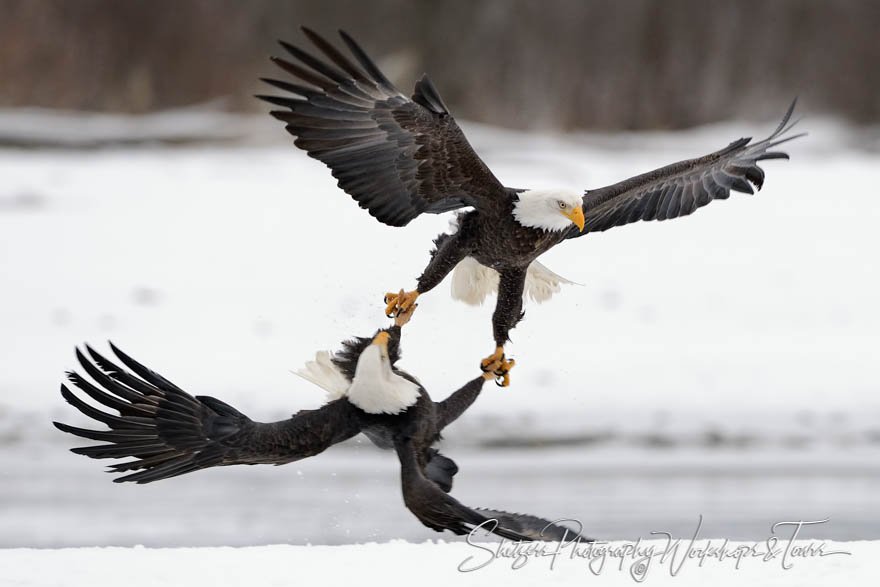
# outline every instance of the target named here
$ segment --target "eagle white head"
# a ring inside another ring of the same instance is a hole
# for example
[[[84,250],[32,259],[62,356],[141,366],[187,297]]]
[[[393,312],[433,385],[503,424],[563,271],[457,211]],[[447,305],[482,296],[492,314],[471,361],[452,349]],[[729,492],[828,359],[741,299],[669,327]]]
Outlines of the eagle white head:
[[[582,208],[582,194],[576,191],[560,189],[550,189],[546,190],[528,190],[518,193],[518,201],[514,204],[513,215],[517,222],[524,226],[551,231],[561,231],[570,228],[573,224],[583,231],[585,221]]]
[[[358,359],[354,378],[347,392],[348,400],[362,410],[369,413],[398,414],[417,402],[420,391],[417,385],[394,372],[389,359],[388,348],[389,333],[381,331],[375,337],[370,345],[363,351]]]

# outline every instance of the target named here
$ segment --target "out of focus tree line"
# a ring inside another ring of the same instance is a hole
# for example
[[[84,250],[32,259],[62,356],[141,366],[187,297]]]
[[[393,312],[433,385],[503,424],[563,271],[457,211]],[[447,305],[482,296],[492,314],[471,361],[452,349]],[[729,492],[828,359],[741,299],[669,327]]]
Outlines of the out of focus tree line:
[[[273,41],[279,38],[305,42],[297,26],[306,25],[334,38],[337,27],[347,29],[373,56],[407,95],[418,75],[428,72],[456,117],[517,128],[600,129],[679,128],[725,118],[779,116],[791,98],[799,94],[804,110],[838,115],[859,123],[880,122],[880,2],[871,0],[503,0],[337,0],[0,0],[0,106],[30,106],[107,111],[142,112],[222,99],[224,106],[240,111],[263,108],[250,94],[266,90],[256,78],[277,73],[265,57],[283,52]]]

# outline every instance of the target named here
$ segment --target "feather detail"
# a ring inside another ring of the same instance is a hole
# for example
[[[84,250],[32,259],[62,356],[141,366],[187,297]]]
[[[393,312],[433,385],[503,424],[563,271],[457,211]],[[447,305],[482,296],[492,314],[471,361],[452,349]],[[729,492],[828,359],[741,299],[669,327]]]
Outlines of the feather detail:
[[[481,264],[471,257],[467,257],[454,268],[451,283],[451,294],[453,299],[475,306],[481,305],[489,294],[497,293],[500,274],[495,270]],[[530,265],[527,271],[523,300],[530,299],[538,303],[545,302],[561,290],[561,286],[575,283],[557,274],[539,262],[534,260]]]
[[[314,361],[308,361],[303,368],[293,373],[327,391],[327,402],[333,401],[346,395],[350,382],[333,363],[331,353],[327,351],[317,351]]]
[[[555,294],[561,291],[561,285],[580,285],[575,282],[569,280],[551,270],[536,260],[531,263],[527,272],[524,294],[524,298],[528,297],[537,303],[541,303],[548,300]]]
[[[471,305],[477,306],[481,305],[489,294],[498,292],[499,273],[492,269],[481,264],[471,257],[467,257],[456,265],[453,271],[451,282],[451,294],[453,299]]]
[[[347,392],[348,401],[365,412],[372,414],[397,414],[415,404],[420,394],[420,389],[416,384],[393,372],[388,360],[377,345],[370,345],[361,354],[358,360],[355,376]]]

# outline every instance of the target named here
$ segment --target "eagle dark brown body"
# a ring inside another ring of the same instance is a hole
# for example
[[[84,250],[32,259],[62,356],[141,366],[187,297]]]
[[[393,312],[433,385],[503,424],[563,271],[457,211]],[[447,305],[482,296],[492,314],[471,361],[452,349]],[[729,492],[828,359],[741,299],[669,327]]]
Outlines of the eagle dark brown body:
[[[393,366],[399,358],[400,326],[381,330],[372,338],[356,338],[345,342],[333,360],[340,374],[355,384],[358,365],[364,352],[373,345],[384,346],[386,361],[395,374],[418,388],[416,401],[398,413],[368,413],[344,395],[315,410],[301,410],[287,420],[271,423],[257,423],[226,403],[210,396],[193,396],[114,347],[113,352],[128,371],[87,347],[88,356],[77,350],[77,358],[83,370],[95,383],[76,373],[68,373],[70,382],[94,401],[119,413],[115,415],[95,408],[62,385],[61,393],[68,403],[87,416],[110,427],[106,431],[86,429],[55,422],[55,426],[65,432],[106,444],[71,449],[75,453],[99,459],[132,457],[127,461],[109,466],[112,473],[126,473],[115,482],[148,483],[216,466],[268,464],[282,465],[320,454],[331,446],[363,432],[379,448],[396,450],[401,467],[401,485],[405,506],[427,527],[466,535],[478,526],[512,540],[548,540],[575,539],[577,533],[544,519],[501,511],[468,508],[449,495],[458,466],[434,447],[444,428],[464,413],[478,397],[487,378],[483,375],[469,381],[443,401],[435,402],[413,376]]]
[[[472,257],[481,264],[497,271],[500,275],[498,290],[498,298],[492,320],[494,341],[498,347],[503,347],[509,339],[509,331],[522,319],[522,304],[526,273],[530,264],[554,246],[566,239],[566,233],[558,231],[546,231],[520,225],[512,215],[513,204],[516,200],[516,191],[509,190],[509,205],[502,209],[502,214],[492,215],[474,211],[462,214],[458,220],[458,230],[453,234],[442,234],[435,239],[435,248],[432,252],[430,262],[418,279],[416,291],[421,295],[436,287],[465,257]]]
[[[323,56],[323,60],[294,45],[281,42],[294,61],[273,57],[273,62],[296,79],[296,83],[272,79],[263,79],[287,95],[258,97],[280,108],[270,114],[285,123],[287,131],[295,137],[295,145],[327,165],[341,188],[379,221],[392,226],[403,226],[422,213],[440,213],[472,206],[473,210],[462,217],[458,235],[438,237],[435,252],[413,291],[390,292],[386,297],[386,313],[392,315],[413,305],[418,296],[434,288],[466,256],[500,273],[493,329],[497,350],[480,364],[484,366],[502,358],[498,375],[506,386],[511,362],[504,360],[503,348],[511,328],[521,319],[523,295],[530,265],[541,254],[566,239],[638,221],[661,220],[685,216],[716,199],[726,199],[732,190],[749,193],[763,184],[764,174],[757,161],[788,156],[770,149],[797,136],[782,137],[794,126],[789,122],[794,102],[773,135],[760,142],[741,139],[705,157],[682,161],[600,189],[570,192],[558,200],[551,190],[515,190],[503,186],[474,151],[427,75],[417,82],[411,99],[402,94],[349,35],[339,32],[352,57],[346,56],[322,37],[304,27],[304,33]],[[524,193],[545,198],[548,208],[522,206]]]

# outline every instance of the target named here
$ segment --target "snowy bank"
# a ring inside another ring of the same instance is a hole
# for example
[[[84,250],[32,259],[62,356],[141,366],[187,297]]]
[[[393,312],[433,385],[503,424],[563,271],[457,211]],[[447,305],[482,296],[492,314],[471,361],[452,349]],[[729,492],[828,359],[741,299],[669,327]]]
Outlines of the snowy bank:
[[[525,550],[529,545],[499,547],[498,543],[393,543],[338,546],[285,546],[159,549],[136,548],[89,548],[50,550],[18,549],[0,550],[4,586],[41,587],[53,585],[101,587],[175,585],[223,587],[228,585],[289,586],[317,583],[323,585],[392,585],[415,584],[421,587],[457,585],[525,585],[570,584],[637,585],[634,576],[642,577],[644,584],[688,586],[741,584],[758,585],[859,585],[871,582],[880,550],[880,542],[851,542],[781,541],[769,550],[766,543],[726,543],[720,540],[681,541],[677,549],[665,539],[634,543],[615,542],[598,546],[546,544],[543,556]]]

